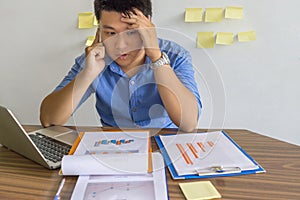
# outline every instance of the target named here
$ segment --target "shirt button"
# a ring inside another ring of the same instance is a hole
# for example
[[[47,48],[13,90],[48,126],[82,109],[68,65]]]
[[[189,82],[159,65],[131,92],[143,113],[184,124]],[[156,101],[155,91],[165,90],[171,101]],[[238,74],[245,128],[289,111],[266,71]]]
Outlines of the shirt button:
[[[135,108],[134,106],[132,109],[133,112],[136,112],[137,110],[136,106]]]
[[[134,85],[135,83],[134,79],[133,81],[132,79],[130,82],[131,85]]]

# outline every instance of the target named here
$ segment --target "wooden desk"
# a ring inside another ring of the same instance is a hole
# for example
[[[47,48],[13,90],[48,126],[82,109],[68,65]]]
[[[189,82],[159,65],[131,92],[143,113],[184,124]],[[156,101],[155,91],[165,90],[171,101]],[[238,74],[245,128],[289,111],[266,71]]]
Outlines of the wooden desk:
[[[168,182],[168,189],[170,200],[185,199],[178,185],[181,182],[210,180],[222,195],[222,199],[237,199],[241,200],[252,199],[268,200],[281,199],[300,199],[300,147],[280,141],[245,130],[225,130],[244,150],[266,169],[266,174],[256,174],[231,177],[224,177],[207,179],[179,180],[172,180],[168,170],[166,170]],[[62,177],[58,175],[58,170],[49,170],[3,147],[0,147],[0,199],[53,199]],[[62,191],[62,199],[70,199],[77,177],[67,177],[65,185]],[[41,128],[38,126],[23,126],[29,131]],[[157,152],[158,148],[153,138],[152,142],[153,150]],[[161,134],[173,132],[177,132],[172,129],[160,131]],[[90,127],[81,127],[81,129],[87,131],[97,129]],[[155,133],[156,129],[151,132]]]

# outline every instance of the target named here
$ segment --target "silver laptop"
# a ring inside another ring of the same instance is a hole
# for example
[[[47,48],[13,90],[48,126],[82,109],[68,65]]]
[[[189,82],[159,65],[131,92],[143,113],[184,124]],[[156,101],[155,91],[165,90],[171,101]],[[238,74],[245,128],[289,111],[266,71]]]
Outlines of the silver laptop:
[[[27,133],[10,110],[4,107],[0,106],[0,144],[1,144],[9,149],[14,151],[33,161],[40,164],[45,167],[51,169],[55,169],[61,167],[61,160],[63,156],[67,154],[72,146],[78,135],[76,131],[65,127],[59,126],[53,126],[46,128]]]

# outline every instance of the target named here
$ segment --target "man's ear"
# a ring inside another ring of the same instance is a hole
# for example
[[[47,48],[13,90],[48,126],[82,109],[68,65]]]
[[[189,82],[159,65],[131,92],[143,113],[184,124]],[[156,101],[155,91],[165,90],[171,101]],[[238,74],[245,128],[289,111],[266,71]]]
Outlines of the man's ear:
[[[148,15],[148,18],[151,22],[151,17],[152,16]]]

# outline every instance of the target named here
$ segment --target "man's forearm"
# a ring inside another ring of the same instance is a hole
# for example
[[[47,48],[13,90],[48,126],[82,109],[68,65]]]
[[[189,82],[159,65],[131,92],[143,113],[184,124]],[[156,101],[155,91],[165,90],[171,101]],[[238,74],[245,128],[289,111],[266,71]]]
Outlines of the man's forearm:
[[[188,132],[192,131],[196,128],[198,115],[198,105],[195,97],[181,82],[177,77],[173,70],[170,66],[163,66],[158,69],[154,70],[155,77],[159,92],[164,105],[172,121],[181,129]]]
[[[43,126],[45,127],[53,125],[62,125],[66,123],[77,106],[93,79],[93,77],[88,76],[84,70],[79,73],[77,77],[73,80],[70,83],[60,90],[52,93],[47,96],[42,102],[40,110],[40,120]]]

